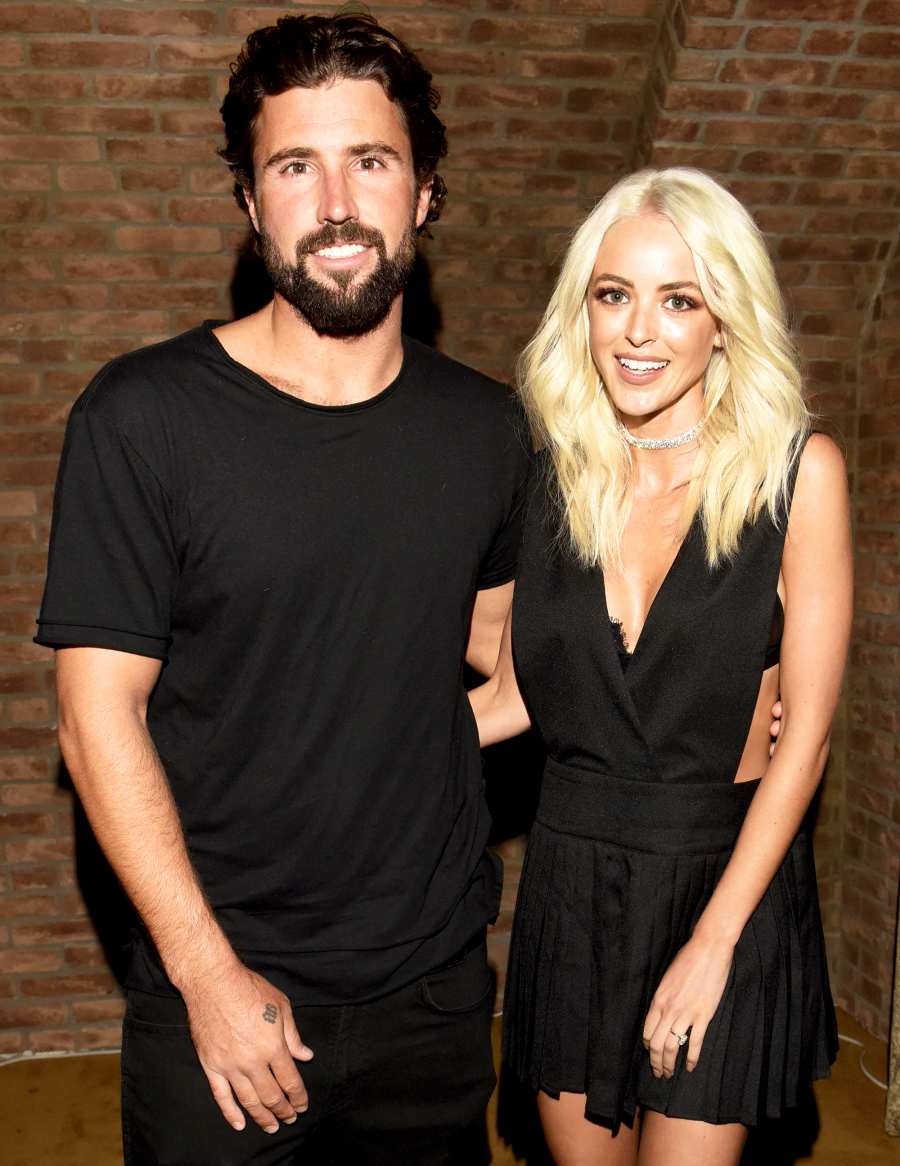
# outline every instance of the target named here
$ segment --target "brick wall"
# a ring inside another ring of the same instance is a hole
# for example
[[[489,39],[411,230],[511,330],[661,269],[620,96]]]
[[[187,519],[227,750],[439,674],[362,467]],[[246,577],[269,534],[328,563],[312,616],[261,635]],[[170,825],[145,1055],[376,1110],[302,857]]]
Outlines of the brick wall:
[[[691,162],[723,176],[756,212],[778,256],[819,406],[843,436],[854,467],[860,537],[860,618],[847,704],[818,829],[822,885],[839,994],[868,1027],[882,1032],[887,1021],[888,965],[900,817],[895,742],[898,554],[896,388],[888,358],[897,341],[896,190],[900,152],[900,2],[894,0],[694,0],[387,0],[375,13],[419,49],[440,82],[451,139],[448,210],[424,248],[440,347],[492,373],[507,376],[549,293],[555,262],[569,229],[619,174],[639,161]],[[49,654],[29,643],[41,583],[51,490],[66,411],[98,364],[127,349],[232,311],[229,286],[247,230],[230,197],[230,179],[215,156],[225,72],[246,33],[286,12],[329,5],[39,0],[0,6],[0,251],[5,279],[0,295],[0,1051],[115,1045],[120,1006],[101,946],[75,883],[75,838],[79,837],[79,886],[95,885],[70,794],[57,780]]]

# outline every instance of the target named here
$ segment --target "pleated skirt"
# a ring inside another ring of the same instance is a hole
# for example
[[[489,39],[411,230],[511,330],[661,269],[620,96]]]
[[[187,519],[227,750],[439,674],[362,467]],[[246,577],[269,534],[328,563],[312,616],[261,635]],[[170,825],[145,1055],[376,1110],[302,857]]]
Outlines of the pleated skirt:
[[[548,762],[523,872],[513,930],[504,1013],[504,1053],[507,1064],[522,1081],[555,1097],[562,1091],[586,1094],[586,1116],[615,1130],[643,1107],[675,1117],[752,1126],[797,1105],[810,1081],[829,1075],[837,1050],[837,1030],[829,984],[810,839],[802,829],[739,938],[724,995],[707,1031],[697,1067],[689,1074],[684,1067],[686,1048],[681,1050],[672,1079],[654,1078],[642,1039],[643,1024],[654,992],[674,956],[689,938],[727,863],[757,782],[674,786],[622,779]]]

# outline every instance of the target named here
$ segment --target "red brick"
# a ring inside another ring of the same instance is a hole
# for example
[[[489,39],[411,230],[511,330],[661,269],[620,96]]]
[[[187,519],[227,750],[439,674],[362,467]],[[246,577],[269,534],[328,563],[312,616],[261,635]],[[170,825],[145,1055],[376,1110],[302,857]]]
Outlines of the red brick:
[[[559,90],[545,86],[485,85],[474,85],[470,84],[458,87],[456,94],[456,106],[464,108],[510,109],[544,109],[553,108],[559,105],[561,97]]]
[[[887,178],[900,179],[900,158],[896,154],[880,155],[854,154],[848,158],[847,176],[851,178]]]
[[[195,109],[183,110],[161,110],[159,128],[162,133],[181,135],[198,135],[213,136],[221,132],[221,120],[218,112],[213,109],[199,107]]]
[[[584,120],[543,118],[536,117],[530,118],[509,118],[506,124],[506,134],[514,139],[525,138],[533,140],[570,141],[606,141],[609,133],[608,126],[602,121],[593,118]],[[531,187],[532,196],[536,193]]]
[[[570,53],[545,53],[523,53],[520,58],[520,72],[523,77],[532,78],[607,79],[612,77],[618,72],[618,63],[614,58],[598,54]]]
[[[149,62],[149,51],[146,46],[130,42],[92,41],[83,40],[63,41],[31,41],[31,62],[39,68],[74,67],[87,69],[98,68],[141,68]]]
[[[99,973],[89,973],[58,976],[45,976],[21,980],[20,991],[26,997],[46,997],[108,994],[115,990],[115,981],[111,975]]]
[[[7,973],[36,972],[52,972],[57,970],[61,967],[63,962],[61,954],[57,951],[37,949],[35,950],[21,949],[0,950],[0,971]]]
[[[168,192],[183,188],[184,172],[182,168],[173,166],[134,166],[132,167],[123,167],[120,174],[122,189],[126,191],[155,192]]]
[[[871,0],[863,10],[862,19],[865,24],[877,24],[900,25],[900,0]]]
[[[794,51],[799,45],[802,32],[801,27],[781,26],[755,27],[748,30],[744,45],[749,51],[758,52],[767,52],[786,53]]]
[[[12,835],[25,834],[49,834],[55,825],[55,820],[52,815],[45,813],[23,813],[0,813],[0,835],[8,837]]]
[[[790,5],[785,5],[782,0],[747,0],[744,13],[745,19],[778,21],[782,20],[851,21],[856,18],[857,0],[791,0]]]
[[[56,217],[62,221],[91,222],[154,222],[160,219],[162,209],[160,199],[153,197],[106,196],[86,198],[74,196],[63,196],[56,200],[54,206]]]
[[[15,310],[36,310],[80,308],[85,309],[95,309],[104,307],[108,300],[108,290],[100,284],[70,285],[56,283],[49,287],[31,284],[19,285],[9,285],[4,289],[0,289],[0,308]]]
[[[48,107],[41,110],[41,122],[43,127],[51,132],[70,133],[148,132],[155,130],[154,114],[146,108],[70,106],[64,108]]]
[[[22,135],[0,137],[0,160],[9,161],[38,161],[45,160],[56,161],[60,160],[73,161],[95,161],[99,159],[99,144],[94,138],[78,137],[56,137]]]
[[[51,185],[50,170],[48,165],[43,164],[0,165],[0,189],[26,191],[41,191],[49,189]]]
[[[631,90],[611,88],[574,88],[569,90],[565,106],[570,112],[608,114],[635,111],[635,95]]]
[[[704,88],[679,84],[671,85],[666,93],[663,107],[668,110],[674,110],[715,113],[744,112],[749,110],[753,102],[754,93],[747,89],[725,89],[721,87]]]
[[[169,273],[169,259],[164,256],[152,255],[143,256],[133,255],[121,255],[87,256],[74,255],[60,257],[62,271],[64,278],[81,279],[92,277],[106,281],[158,279],[165,279]]]
[[[602,23],[588,24],[586,31],[586,49],[617,54],[627,51],[644,51],[652,48],[656,38],[656,28],[652,23],[645,21],[629,23],[618,21],[614,23],[603,21]]]
[[[4,38],[0,40],[0,67],[9,68],[13,68],[24,63],[25,59],[23,48],[23,44],[13,38]]]
[[[12,1003],[0,1005],[0,1028],[31,1028],[63,1023],[67,1020],[65,1004],[24,1005]]]
[[[900,32],[889,32],[881,30],[877,32],[871,32],[862,34],[857,42],[856,53],[861,56],[892,59],[900,56]]]
[[[47,208],[46,197],[31,195],[19,195],[17,196],[0,196],[0,222],[32,222],[45,220],[47,216]]]
[[[37,1053],[44,1052],[56,1053],[74,1051],[76,1047],[76,1034],[69,1030],[59,1029],[33,1031],[28,1033],[28,1046],[30,1050]]]
[[[524,19],[482,18],[473,21],[469,27],[467,39],[472,43],[481,44],[501,42],[512,45],[524,45],[535,44],[547,48],[573,48],[582,46],[583,31],[578,23],[567,20],[558,21],[535,18]],[[587,47],[605,48],[605,45],[596,46],[591,44],[589,28]]]
[[[203,10],[186,11],[177,7],[155,8],[151,11],[136,11],[126,8],[102,9],[97,12],[97,28],[99,32],[113,35],[142,37],[173,36],[201,36],[213,32],[217,25],[217,17],[215,12]]]
[[[848,95],[825,92],[781,91],[774,89],[762,94],[758,108],[758,114],[765,116],[785,114],[810,118],[846,118],[851,119],[859,116],[865,105],[866,99],[860,95]]]
[[[221,167],[195,167],[190,170],[189,187],[192,192],[204,194],[221,194],[231,198],[234,184],[234,178],[227,169]],[[497,123],[483,119],[482,120],[468,123],[466,127],[466,136],[494,136]],[[454,182],[455,192],[459,189]]]
[[[176,163],[185,163],[190,164],[197,161],[204,161],[214,156],[214,146],[211,140],[207,148],[205,139],[148,137],[132,139],[109,139],[107,143],[107,157],[113,162],[130,162],[149,163],[158,162],[170,166]]]
[[[86,191],[97,192],[110,191],[116,189],[116,177],[114,171],[102,165],[68,165],[62,164],[57,167],[57,182],[61,190],[68,191]]]
[[[166,42],[160,44],[156,52],[156,60],[160,68],[177,70],[194,68],[227,71],[230,64],[236,57],[241,46],[238,41],[203,40],[194,42],[187,40],[179,44]],[[393,21],[392,29],[396,28]]]
[[[723,120],[709,120],[705,125],[703,132],[705,142],[713,144],[755,145],[795,147],[805,145],[809,136],[809,126],[803,122],[766,122],[759,120]]]
[[[68,330],[72,335],[141,335],[165,329],[167,321],[165,312],[118,312],[111,311],[102,313],[71,313],[67,322]]]
[[[173,223],[186,224],[193,223],[214,224],[247,223],[246,214],[238,208],[233,198],[215,198],[185,197],[170,199],[168,205],[169,217]]]
[[[117,248],[123,251],[178,252],[216,252],[220,247],[222,242],[220,233],[216,228],[200,227],[121,227],[114,232],[115,243]]]
[[[212,93],[208,77],[191,74],[184,75],[170,74],[157,75],[141,74],[98,74],[94,80],[95,90],[100,100],[143,100],[149,102],[180,100],[207,101]]]
[[[27,130],[32,127],[34,118],[32,110],[28,107],[1,107],[0,112],[0,132],[11,132]]]
[[[831,177],[843,175],[846,160],[843,155],[802,151],[750,151],[743,156],[739,169],[752,173],[763,173],[775,175],[789,175]]]
[[[856,34],[850,30],[840,30],[832,28],[821,28],[811,31],[805,42],[804,51],[811,54],[834,56],[842,56],[847,52],[852,44]]]
[[[125,1006],[124,1001],[118,998],[104,1000],[88,1001],[73,1001],[72,1010],[74,1019],[79,1022],[93,1023],[112,1020],[121,1020],[124,1014]]]
[[[73,857],[73,844],[71,839],[55,837],[8,841],[6,846],[7,860],[11,863],[27,862],[58,861],[69,862]],[[91,934],[86,936],[79,934],[78,938],[91,938]]]
[[[106,967],[107,961],[102,947],[96,944],[80,945],[76,947],[67,947],[64,953],[66,963],[71,966],[82,967]]]
[[[733,23],[712,25],[699,21],[685,21],[678,30],[680,43],[686,48],[714,51],[733,48],[740,40],[744,32],[744,25]]]
[[[709,82],[714,81],[719,71],[720,61],[717,55],[701,51],[682,50],[677,56],[673,66],[672,75],[673,79],[678,82]]]
[[[78,1033],[78,1048],[86,1050],[100,1050],[119,1049],[121,1041],[121,1025],[110,1025],[103,1027],[82,1027]]]
[[[839,87],[880,89],[894,94],[900,86],[900,65],[895,63],[887,64],[860,61],[858,62],[843,62],[837,66],[833,84]]]
[[[55,33],[80,33],[89,32],[91,27],[91,16],[86,6],[77,6],[70,3],[62,4],[10,4],[0,7],[0,31],[34,33],[50,32]]]
[[[725,18],[732,17],[735,13],[737,0],[685,0],[685,11],[690,16]]]
[[[11,74],[0,77],[0,99],[12,100],[41,99],[49,98],[54,100],[75,99],[85,96],[85,80],[80,74],[49,74],[41,72],[37,73]]]
[[[726,61],[719,75],[719,80],[725,83],[773,84],[787,86],[803,86],[820,85],[826,80],[831,68],[828,62],[780,58],[744,57]]]
[[[477,49],[462,49],[451,46],[429,47],[422,55],[423,62],[432,74],[439,78],[455,75],[474,76],[481,78],[505,75],[512,71],[512,57],[508,51],[481,48]]]
[[[125,309],[140,309],[182,307],[193,307],[200,311],[213,312],[222,307],[225,289],[220,287],[201,287],[195,283],[181,284],[140,284],[125,282],[118,284],[114,290],[112,306]]]

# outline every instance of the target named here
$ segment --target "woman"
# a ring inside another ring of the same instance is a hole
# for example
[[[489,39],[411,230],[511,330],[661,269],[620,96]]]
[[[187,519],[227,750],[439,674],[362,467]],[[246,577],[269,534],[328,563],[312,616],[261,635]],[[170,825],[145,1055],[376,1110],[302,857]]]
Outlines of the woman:
[[[792,1106],[809,1080],[828,1074],[837,1047],[812,858],[804,820],[824,766],[845,657],[851,616],[851,558],[845,471],[837,446],[810,428],[781,301],[764,243],[747,213],[725,190],[699,171],[640,172],[614,186],[577,232],[540,328],[522,358],[521,392],[539,451],[522,549],[514,607],[495,675],[471,696],[483,745],[514,735],[534,720],[549,754],[519,896],[507,986],[506,1055],[513,1070],[536,1089],[547,1142],[560,1166],[738,1162],[749,1125]],[[780,688],[784,712],[778,748],[769,759],[768,711]]]

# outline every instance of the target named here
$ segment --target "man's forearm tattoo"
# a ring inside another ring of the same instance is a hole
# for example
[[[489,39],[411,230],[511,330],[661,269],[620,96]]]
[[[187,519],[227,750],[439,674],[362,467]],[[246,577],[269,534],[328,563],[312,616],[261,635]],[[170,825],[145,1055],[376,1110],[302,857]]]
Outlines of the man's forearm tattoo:
[[[278,1016],[278,1010],[276,1005],[272,1003],[267,1003],[264,1008],[263,1013],[263,1020],[271,1024],[275,1024]]]

